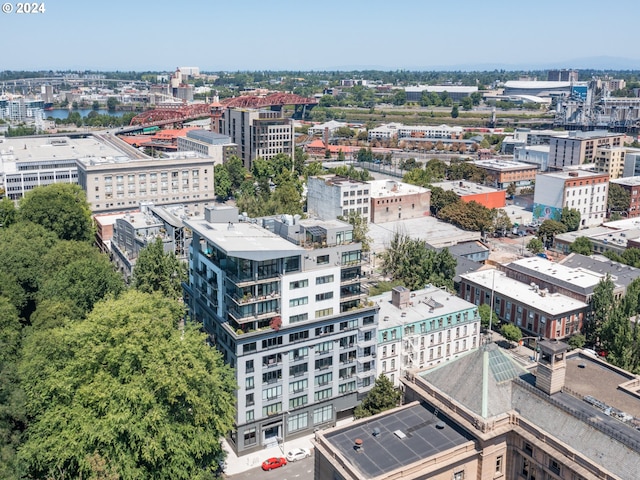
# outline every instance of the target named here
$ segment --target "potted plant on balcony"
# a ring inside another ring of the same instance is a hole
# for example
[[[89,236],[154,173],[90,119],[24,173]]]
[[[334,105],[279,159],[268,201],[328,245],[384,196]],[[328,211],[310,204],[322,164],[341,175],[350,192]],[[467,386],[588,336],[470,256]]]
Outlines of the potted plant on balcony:
[[[270,322],[270,326],[273,330],[278,331],[280,328],[282,324],[282,321],[281,316],[276,316],[272,318]]]

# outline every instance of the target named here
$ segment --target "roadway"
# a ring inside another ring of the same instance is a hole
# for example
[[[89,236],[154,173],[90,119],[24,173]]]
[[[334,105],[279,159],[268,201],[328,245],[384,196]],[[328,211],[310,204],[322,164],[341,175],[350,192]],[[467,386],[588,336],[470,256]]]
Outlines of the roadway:
[[[304,480],[314,478],[314,454],[312,449],[312,456],[295,462],[291,462],[284,466],[270,471],[263,471],[261,467],[257,467],[244,472],[231,475],[223,475],[223,478],[235,480],[255,480],[256,477],[266,480],[288,480],[297,479]]]

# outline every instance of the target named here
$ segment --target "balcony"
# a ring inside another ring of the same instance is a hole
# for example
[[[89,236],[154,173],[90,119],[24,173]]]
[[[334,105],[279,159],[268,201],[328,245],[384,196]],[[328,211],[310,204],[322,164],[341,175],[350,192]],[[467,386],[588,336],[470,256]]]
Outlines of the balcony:
[[[245,313],[235,308],[232,308],[228,310],[229,315],[239,324],[245,323],[249,321],[253,321],[273,317],[279,313],[279,308],[277,308],[272,311],[257,313],[253,311]]]
[[[253,304],[263,301],[278,299],[280,298],[280,292],[272,292],[271,294],[267,295],[254,296],[250,295],[239,296],[239,295],[227,293],[226,296],[230,299],[237,305],[245,305],[255,303]]]

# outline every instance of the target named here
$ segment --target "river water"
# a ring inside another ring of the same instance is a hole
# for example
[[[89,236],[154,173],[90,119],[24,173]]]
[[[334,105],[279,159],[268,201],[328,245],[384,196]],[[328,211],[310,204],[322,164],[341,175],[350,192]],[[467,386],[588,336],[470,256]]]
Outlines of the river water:
[[[45,111],[45,117],[47,118],[51,117],[55,119],[64,119],[68,118],[69,113],[74,112],[78,112],[82,117],[86,117],[90,112],[94,110],[90,109],[79,109],[75,110],[63,109],[53,109],[55,110]],[[108,115],[112,116],[119,117],[123,115],[128,112],[122,111],[109,111],[105,109],[95,110],[99,115]]]

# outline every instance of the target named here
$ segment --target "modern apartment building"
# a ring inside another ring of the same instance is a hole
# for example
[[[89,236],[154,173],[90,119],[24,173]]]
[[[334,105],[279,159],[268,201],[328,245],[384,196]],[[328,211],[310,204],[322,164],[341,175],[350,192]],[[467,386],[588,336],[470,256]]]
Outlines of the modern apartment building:
[[[401,378],[407,371],[418,368],[430,367],[449,360],[478,347],[480,342],[480,320],[476,305],[436,287],[429,286],[424,289],[412,292],[404,287],[396,287],[391,291],[369,299],[380,307],[379,313],[380,321],[378,327],[378,375],[385,374],[397,387]]]
[[[361,284],[362,267],[361,244],[353,241],[352,225],[339,221],[302,220],[290,216],[252,221],[239,217],[237,208],[206,208],[204,220],[188,219],[185,223],[193,231],[188,284],[183,288],[191,319],[203,323],[212,343],[221,351],[226,362],[235,369],[238,384],[236,425],[230,441],[239,455],[277,444],[283,438],[304,434],[335,423],[336,419],[350,412],[374,383],[376,372],[378,306],[366,300],[366,291]]]
[[[307,184],[307,208],[309,214],[327,220],[335,219],[339,216],[346,218],[352,211],[361,215],[369,222],[371,218],[370,210],[371,187],[369,183],[336,175],[323,175],[309,178]]]
[[[137,209],[141,202],[150,202],[156,205],[164,205],[180,203],[190,205],[196,210],[202,211],[203,207],[214,200],[214,164],[211,158],[198,156],[190,152],[185,152],[165,158],[131,159],[127,157],[93,157],[77,159],[78,181],[87,194],[87,199],[93,212],[123,211]]]
[[[549,167],[552,170],[561,170],[566,167],[571,166],[577,166],[586,163],[592,163],[596,156],[597,149],[604,147],[615,148],[623,146],[625,135],[617,133],[611,133],[601,130],[594,131],[571,131],[567,133],[551,137],[550,142]]]
[[[556,172],[537,175],[534,197],[533,215],[534,221],[541,222],[548,219],[559,220],[561,212],[564,207],[578,210],[581,215],[580,229],[602,224],[606,218],[608,193],[608,174],[576,169],[568,171]]]
[[[295,145],[294,138],[294,128],[290,119],[283,116],[281,111],[241,108],[226,108],[220,120],[221,133],[230,137],[232,142],[238,146],[238,155],[243,161],[245,167],[250,170],[255,159],[260,158],[268,160],[281,153],[293,157]]]

